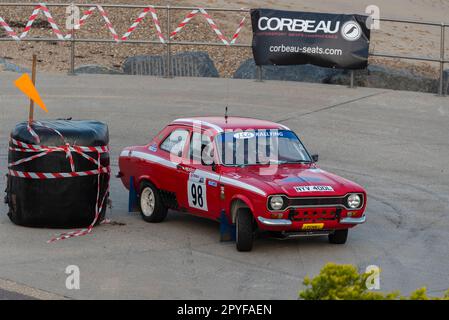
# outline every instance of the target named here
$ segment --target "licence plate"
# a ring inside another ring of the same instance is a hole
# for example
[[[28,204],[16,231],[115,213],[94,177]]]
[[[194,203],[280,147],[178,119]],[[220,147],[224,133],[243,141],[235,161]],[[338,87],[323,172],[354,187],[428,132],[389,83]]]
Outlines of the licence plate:
[[[314,224],[305,224],[302,226],[302,230],[320,230],[324,228],[324,223],[316,223]]]

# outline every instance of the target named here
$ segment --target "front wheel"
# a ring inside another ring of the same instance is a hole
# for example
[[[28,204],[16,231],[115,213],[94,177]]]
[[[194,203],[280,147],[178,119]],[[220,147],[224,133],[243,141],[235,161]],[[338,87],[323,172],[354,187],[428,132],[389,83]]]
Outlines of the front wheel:
[[[347,240],[348,234],[348,229],[343,229],[345,230],[337,230],[333,233],[328,235],[329,241],[330,243],[335,244],[345,244]]]
[[[147,182],[144,182],[141,187],[140,198],[140,202],[141,214],[144,221],[152,223],[157,223],[162,222],[166,218],[168,209],[167,208],[162,201],[159,191],[155,186]]]
[[[254,235],[254,230],[253,215],[249,210],[245,209],[239,209],[237,213],[236,222],[236,247],[238,251],[245,252],[251,251],[253,247]]]

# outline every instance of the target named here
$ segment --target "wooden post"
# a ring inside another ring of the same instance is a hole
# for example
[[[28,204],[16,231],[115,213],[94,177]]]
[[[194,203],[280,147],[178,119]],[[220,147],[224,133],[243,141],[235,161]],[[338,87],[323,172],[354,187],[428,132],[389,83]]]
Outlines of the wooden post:
[[[36,79],[36,70],[37,58],[36,54],[33,54],[32,71],[32,81],[33,85],[35,85]],[[30,100],[29,115],[29,122],[30,124],[33,122],[34,118],[34,102],[31,98]]]

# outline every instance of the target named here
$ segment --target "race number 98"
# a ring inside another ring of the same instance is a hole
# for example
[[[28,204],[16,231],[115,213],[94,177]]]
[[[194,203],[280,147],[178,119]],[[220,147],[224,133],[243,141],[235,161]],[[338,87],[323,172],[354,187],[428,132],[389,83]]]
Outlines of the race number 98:
[[[193,183],[191,186],[192,199],[192,203],[195,205],[197,205],[202,208],[204,204],[203,197],[203,190],[202,185],[197,185]]]
[[[189,180],[188,187],[188,195],[189,207],[207,211],[207,209],[206,187],[205,183],[198,182]]]

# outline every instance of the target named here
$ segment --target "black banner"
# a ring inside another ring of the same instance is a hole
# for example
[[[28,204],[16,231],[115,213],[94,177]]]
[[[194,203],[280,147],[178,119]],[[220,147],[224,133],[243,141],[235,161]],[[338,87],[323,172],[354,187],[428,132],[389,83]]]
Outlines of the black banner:
[[[164,319],[187,320],[210,320],[217,319],[221,320],[270,319],[290,319],[295,314],[299,314],[303,317],[316,318],[318,309],[320,317],[333,317],[337,314],[344,314],[347,319],[360,318],[360,314],[369,310],[386,310],[394,309],[408,316],[420,311],[433,312],[440,310],[443,312],[447,310],[448,303],[435,301],[355,301],[325,301],[277,300],[263,301],[203,300],[199,301],[183,300],[116,301],[96,301],[92,300],[86,301],[77,300],[55,301],[0,301],[3,312],[10,310],[19,315],[23,309],[32,308],[36,314],[40,310],[44,312],[50,307],[55,307],[59,306],[63,308],[72,307],[84,308],[91,306],[89,313],[92,317],[99,316],[105,317],[119,314],[125,316],[129,316],[130,312],[137,314],[151,310],[153,314],[162,314]],[[383,316],[388,311],[378,311],[379,316]]]
[[[369,50],[370,30],[366,23],[368,17],[359,15],[328,14],[305,12],[282,11],[267,9],[252,9],[251,13],[253,32],[253,54],[257,65],[288,65],[311,64],[324,67],[346,69],[363,69],[367,67]]]

